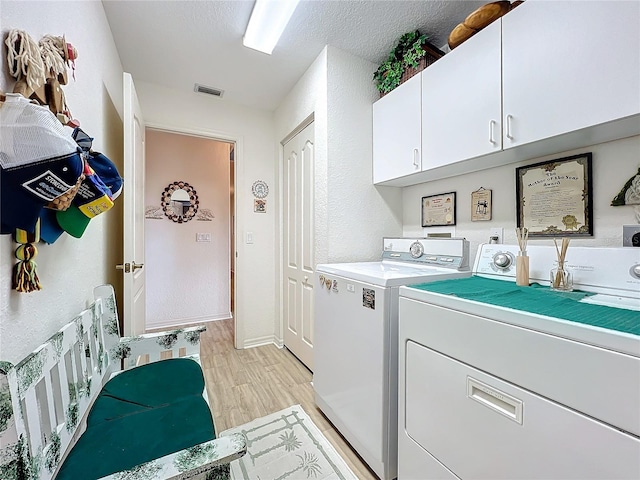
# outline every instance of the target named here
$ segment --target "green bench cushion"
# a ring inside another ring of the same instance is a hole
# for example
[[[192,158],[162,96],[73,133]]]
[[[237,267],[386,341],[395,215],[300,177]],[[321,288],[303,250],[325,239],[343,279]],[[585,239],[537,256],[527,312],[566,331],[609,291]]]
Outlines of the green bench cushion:
[[[85,480],[96,479],[120,471],[130,469],[140,464],[215,438],[215,431],[209,407],[203,397],[204,379],[199,365],[191,359],[170,359],[138,367],[124,372],[111,379],[102,389],[88,416],[86,430],[73,448],[56,476],[57,480]]]

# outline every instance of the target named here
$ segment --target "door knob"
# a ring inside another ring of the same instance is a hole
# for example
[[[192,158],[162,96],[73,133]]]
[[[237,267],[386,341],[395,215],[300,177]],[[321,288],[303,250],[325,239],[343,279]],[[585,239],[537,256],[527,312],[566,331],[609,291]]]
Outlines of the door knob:
[[[116,265],[116,269],[121,270],[122,270],[126,273],[130,273],[138,269],[143,268],[144,264],[136,264],[135,262],[127,263],[121,264]]]

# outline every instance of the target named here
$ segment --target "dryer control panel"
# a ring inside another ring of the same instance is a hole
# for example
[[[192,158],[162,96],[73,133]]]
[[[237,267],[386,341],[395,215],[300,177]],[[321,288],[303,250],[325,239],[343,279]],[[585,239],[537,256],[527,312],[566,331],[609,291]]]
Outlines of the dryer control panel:
[[[595,247],[569,247],[566,256],[566,267],[573,274],[574,289],[635,298],[640,298],[640,253],[635,248]],[[519,250],[518,245],[492,244],[481,244],[478,250],[473,269],[474,274],[487,277],[514,281],[516,274],[516,260]],[[548,285],[550,270],[557,265],[557,252],[553,245],[529,245],[527,251],[529,258],[529,277],[531,282]]]

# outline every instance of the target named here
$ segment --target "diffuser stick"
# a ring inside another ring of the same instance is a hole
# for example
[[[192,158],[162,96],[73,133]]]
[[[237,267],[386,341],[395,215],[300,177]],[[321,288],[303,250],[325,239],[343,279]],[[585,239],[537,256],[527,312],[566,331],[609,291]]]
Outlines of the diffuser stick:
[[[516,228],[516,235],[519,247],[519,252],[516,261],[516,284],[519,286],[529,286],[529,258],[527,255],[527,251],[528,229],[524,228]]]

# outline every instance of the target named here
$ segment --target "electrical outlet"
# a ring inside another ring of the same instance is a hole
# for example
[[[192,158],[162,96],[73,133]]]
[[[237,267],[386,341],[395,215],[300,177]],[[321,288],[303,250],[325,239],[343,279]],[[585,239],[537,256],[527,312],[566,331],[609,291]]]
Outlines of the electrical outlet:
[[[640,247],[640,225],[623,225],[623,246],[634,247]]]
[[[490,229],[489,242],[489,243],[493,243],[502,244],[503,242],[503,228],[501,227],[495,227]]]

